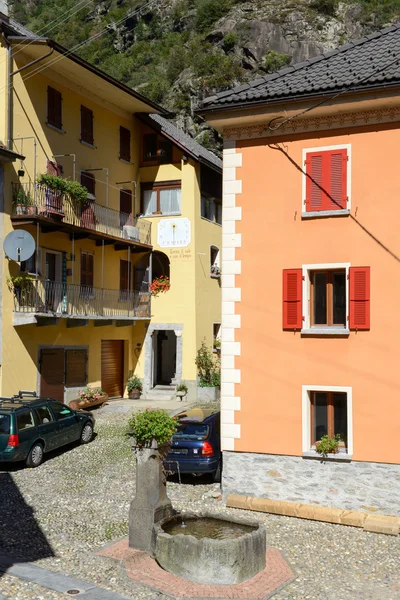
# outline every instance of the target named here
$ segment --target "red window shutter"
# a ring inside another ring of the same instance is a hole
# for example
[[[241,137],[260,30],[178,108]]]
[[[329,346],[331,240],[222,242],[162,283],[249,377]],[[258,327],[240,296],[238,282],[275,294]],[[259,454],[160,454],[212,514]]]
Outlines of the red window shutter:
[[[338,149],[329,151],[313,152],[307,153],[305,162],[306,170],[306,212],[315,211],[340,210],[347,208],[347,162],[348,158],[346,149]]]
[[[52,161],[48,159],[47,161],[47,165],[46,170],[47,174],[54,175],[62,177],[63,175],[63,166],[55,161]]]
[[[349,294],[350,298],[349,323],[350,330],[370,330],[370,267],[351,267],[349,270]]]
[[[302,269],[283,269],[283,329],[298,330],[302,328]]]
[[[327,210],[339,210],[347,208],[347,162],[348,158],[346,149],[341,149],[327,152],[328,158],[326,167],[329,169],[329,180],[330,184],[329,189],[329,196],[327,196]]]
[[[323,210],[323,153],[308,153],[306,160],[306,212]]]

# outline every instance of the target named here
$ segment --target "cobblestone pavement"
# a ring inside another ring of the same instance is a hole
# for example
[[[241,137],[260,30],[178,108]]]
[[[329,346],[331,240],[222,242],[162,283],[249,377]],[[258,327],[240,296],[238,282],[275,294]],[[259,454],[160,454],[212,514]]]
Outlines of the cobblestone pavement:
[[[127,535],[129,504],[135,489],[134,458],[124,434],[127,414],[97,411],[96,439],[88,446],[77,446],[51,456],[37,470],[13,467],[11,471],[0,471],[0,554],[8,553],[41,567],[78,578],[137,600],[168,600],[165,596],[140,584],[127,580],[121,565],[108,558],[95,556],[99,547]],[[252,517],[264,521],[267,531],[267,544],[281,551],[297,576],[295,581],[274,596],[274,600],[400,600],[400,538],[367,533],[362,530],[251,512]],[[205,509],[237,515],[246,512],[225,508],[218,494],[219,486],[202,480],[187,478],[180,485],[176,480],[168,483],[168,493],[176,509],[196,510]],[[0,578],[0,594],[9,600],[57,600],[70,597],[5,575]]]

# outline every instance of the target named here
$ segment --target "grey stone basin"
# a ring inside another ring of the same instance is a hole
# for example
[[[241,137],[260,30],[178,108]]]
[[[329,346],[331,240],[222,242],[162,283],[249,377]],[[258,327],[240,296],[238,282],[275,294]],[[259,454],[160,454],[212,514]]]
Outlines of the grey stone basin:
[[[193,582],[203,584],[237,584],[253,577],[266,567],[266,533],[263,525],[253,520],[230,518],[207,513],[198,514],[184,513],[165,519],[154,525],[154,555],[159,565],[167,571]]]

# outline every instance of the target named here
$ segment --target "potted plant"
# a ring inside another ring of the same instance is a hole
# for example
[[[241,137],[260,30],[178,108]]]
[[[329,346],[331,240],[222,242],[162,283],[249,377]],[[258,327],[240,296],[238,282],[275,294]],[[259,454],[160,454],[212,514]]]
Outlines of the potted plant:
[[[127,383],[127,387],[128,395],[130,399],[140,399],[140,397],[142,390],[142,383],[140,379],[136,376],[134,375],[128,379]]]
[[[203,340],[200,348],[197,353],[195,361],[198,373],[198,399],[205,402],[209,401],[213,402],[218,400],[220,395],[221,369],[220,355],[216,352],[215,356]]]
[[[19,185],[14,191],[13,204],[15,208],[15,214],[20,215],[27,213],[27,205],[33,203],[29,199],[29,194],[26,193],[22,185]]]
[[[87,387],[86,389],[80,390],[78,394],[79,398],[70,402],[71,408],[76,409],[83,409],[92,406],[96,406],[104,404],[108,399],[108,395],[99,387],[93,388]]]
[[[170,288],[170,281],[168,277],[166,276],[161,275],[160,277],[154,279],[150,285],[149,287],[151,294],[153,297],[157,297],[160,293],[164,293],[168,291]]]
[[[188,387],[184,384],[180,383],[176,388],[176,395],[182,402],[182,400],[186,395],[188,391]]]
[[[320,440],[316,442],[316,452],[320,454],[325,457],[329,454],[337,454],[339,450],[340,436],[338,433],[337,435],[333,436],[326,435],[322,436]]]
[[[171,439],[177,428],[177,420],[169,415],[167,411],[160,409],[153,410],[147,407],[147,409],[133,414],[128,423],[129,428],[128,435],[132,436],[135,449],[154,448],[162,449],[161,448],[169,445]]]
[[[75,213],[76,213],[80,216],[82,209],[87,205],[88,199],[88,192],[87,188],[77,181],[72,181],[56,175],[46,174],[39,174],[36,180],[38,185],[44,188],[46,194],[50,199],[50,203],[57,209],[60,214],[63,214],[63,208],[62,203],[63,197],[70,204]]]

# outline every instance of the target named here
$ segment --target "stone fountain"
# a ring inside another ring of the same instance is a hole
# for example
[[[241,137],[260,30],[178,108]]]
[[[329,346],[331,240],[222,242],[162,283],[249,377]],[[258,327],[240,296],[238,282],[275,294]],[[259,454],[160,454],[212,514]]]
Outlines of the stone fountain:
[[[129,547],[149,552],[165,570],[195,583],[234,584],[242,582],[254,576],[266,567],[266,535],[264,526],[257,522],[245,519],[233,519],[208,513],[195,514],[191,513],[182,514],[174,511],[166,490],[166,477],[163,467],[163,459],[169,447],[160,447],[153,441],[150,448],[135,449],[137,462],[136,479],[136,494],[131,503],[129,517]]]

